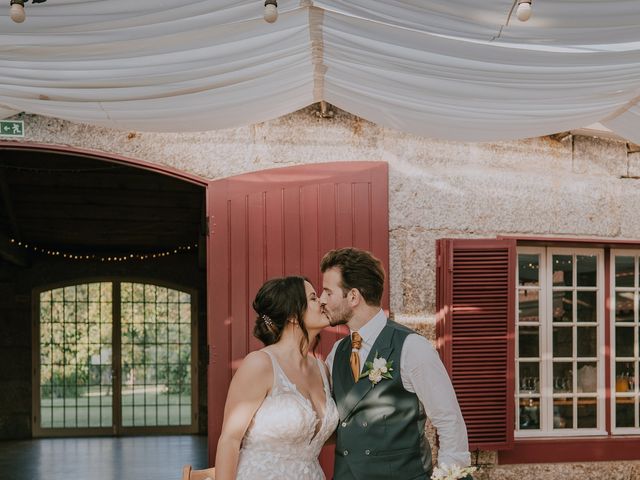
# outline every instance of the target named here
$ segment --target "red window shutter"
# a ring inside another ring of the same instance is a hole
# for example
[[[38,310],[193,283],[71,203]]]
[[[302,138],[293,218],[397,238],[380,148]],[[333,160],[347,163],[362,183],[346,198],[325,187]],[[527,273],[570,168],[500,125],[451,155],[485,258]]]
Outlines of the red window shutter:
[[[444,239],[437,241],[437,288],[436,297],[438,349],[450,375],[468,430],[470,449],[499,450],[512,448],[513,444],[515,406],[514,401],[515,276],[516,260],[515,240],[470,240]]]
[[[252,335],[255,315],[250,304],[263,281],[271,277],[296,274],[307,276],[317,289],[321,288],[320,259],[328,250],[339,247],[354,246],[372,251],[383,263],[388,272],[388,165],[382,162],[342,162],[290,167],[256,172],[211,182],[207,191],[207,201],[210,230],[208,249],[208,341],[210,352],[208,375],[208,414],[209,464],[213,465],[222,422],[227,389],[233,373],[247,353],[262,346]],[[322,332],[319,353],[327,355],[336,340],[346,333],[344,328]],[[328,479],[332,476],[333,453],[327,449],[321,458]],[[388,309],[389,293],[387,288],[384,293],[383,304]]]

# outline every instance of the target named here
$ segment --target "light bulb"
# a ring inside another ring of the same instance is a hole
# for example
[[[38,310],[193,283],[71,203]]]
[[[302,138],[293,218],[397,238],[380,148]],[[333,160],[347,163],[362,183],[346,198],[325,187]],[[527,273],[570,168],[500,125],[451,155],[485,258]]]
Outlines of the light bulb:
[[[10,17],[13,21],[17,23],[21,23],[25,21],[26,16],[23,3],[15,2],[11,2],[10,9]]]
[[[264,6],[265,6],[264,11],[264,20],[269,23],[274,23],[278,17],[277,4],[276,0],[266,0]]]
[[[530,0],[520,0],[517,7],[516,14],[517,18],[521,21],[527,21],[531,17],[532,11],[532,5]]]

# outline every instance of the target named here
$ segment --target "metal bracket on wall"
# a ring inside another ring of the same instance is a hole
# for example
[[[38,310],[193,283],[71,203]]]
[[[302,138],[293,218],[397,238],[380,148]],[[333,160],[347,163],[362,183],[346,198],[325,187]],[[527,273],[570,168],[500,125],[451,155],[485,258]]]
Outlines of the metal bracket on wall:
[[[215,229],[216,225],[215,221],[215,217],[211,216],[207,216],[206,219],[206,225],[205,227],[207,236],[214,235],[215,233]]]

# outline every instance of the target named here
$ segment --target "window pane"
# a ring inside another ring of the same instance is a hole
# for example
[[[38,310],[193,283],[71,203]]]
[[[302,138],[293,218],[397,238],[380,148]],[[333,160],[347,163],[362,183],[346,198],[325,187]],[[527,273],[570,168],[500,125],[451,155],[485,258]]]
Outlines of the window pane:
[[[573,259],[571,255],[553,255],[552,263],[553,269],[553,286],[572,286],[573,284],[572,274],[573,270]]]
[[[78,423],[78,427],[89,427],[89,408],[85,406],[85,407],[77,407]]]
[[[597,390],[597,364],[594,362],[578,362],[577,387],[579,393],[595,393]]]
[[[520,398],[519,425],[520,430],[535,430],[540,429],[540,400],[537,398],[527,398],[529,399]]]
[[[634,363],[632,362],[616,362],[616,385],[615,383],[616,392],[621,392],[625,393],[634,391],[635,381],[634,383],[635,378]]]
[[[52,414],[51,419],[52,417],[51,426],[53,428],[59,428],[64,427],[64,407],[56,407],[52,409]]]
[[[103,406],[101,410],[101,420],[102,418],[101,425],[103,427],[108,427],[112,426],[113,423],[112,418],[112,407],[110,406]]]
[[[573,428],[573,398],[568,398],[566,399],[554,399],[554,410],[553,423],[554,429],[558,429]]]
[[[521,362],[519,366],[520,393],[539,393],[539,364],[536,362]]]
[[[539,286],[539,255],[535,254],[518,254],[518,266],[519,286]]]
[[[539,292],[536,290],[518,290],[518,301],[519,313],[518,322],[539,322]]]
[[[634,287],[634,256],[615,256],[615,287]]]
[[[578,411],[577,428],[597,428],[597,399],[593,398],[583,398],[578,400]]]
[[[582,322],[597,322],[597,292],[577,292],[577,321]]]
[[[539,327],[527,327],[519,327],[519,357],[539,357]]]
[[[616,427],[635,427],[635,407],[633,398],[616,398]]]
[[[615,341],[616,347],[616,357],[632,357],[634,354],[634,327],[616,327],[616,337]]]
[[[566,292],[553,292],[553,322],[573,322],[573,292],[570,291]]]
[[[597,357],[597,327],[577,327],[577,353],[578,357]]]
[[[615,295],[615,321],[620,322],[634,322],[634,292],[617,292]]]
[[[570,327],[553,327],[553,355],[555,358],[562,357],[571,357],[573,354],[573,337],[572,333],[573,329]]]
[[[571,362],[554,362],[553,367],[553,393],[571,393],[573,390],[573,386],[572,377],[573,379],[572,370],[573,366]]]
[[[577,271],[577,286],[588,286],[595,287],[597,284],[597,255],[576,255]]]

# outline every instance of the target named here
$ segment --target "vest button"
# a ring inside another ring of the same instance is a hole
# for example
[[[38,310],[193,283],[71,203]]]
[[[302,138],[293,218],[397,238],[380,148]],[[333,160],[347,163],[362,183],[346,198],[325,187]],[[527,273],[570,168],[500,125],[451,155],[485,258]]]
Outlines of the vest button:
[[[365,420],[362,424],[362,427],[366,428],[368,425],[368,424]]]
[[[347,426],[347,422],[342,422],[341,426],[344,428]]]
[[[343,453],[343,456],[347,456],[349,452],[347,451],[349,450],[345,450]]]
[[[369,449],[368,449],[366,450],[365,451],[365,455],[370,455],[370,453],[371,453]]]

